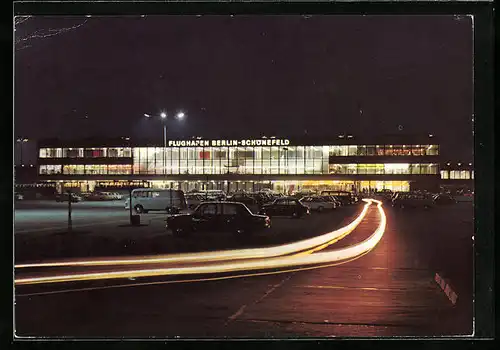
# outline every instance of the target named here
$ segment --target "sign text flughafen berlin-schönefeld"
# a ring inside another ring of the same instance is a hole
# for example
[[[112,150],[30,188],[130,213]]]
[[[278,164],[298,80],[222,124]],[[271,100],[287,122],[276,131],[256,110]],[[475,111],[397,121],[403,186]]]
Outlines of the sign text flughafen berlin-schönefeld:
[[[215,147],[220,146],[285,146],[290,144],[290,141],[287,139],[255,139],[233,140],[203,140],[197,139],[195,140],[172,140],[168,141],[168,146],[171,147],[196,146],[200,147],[215,146]]]

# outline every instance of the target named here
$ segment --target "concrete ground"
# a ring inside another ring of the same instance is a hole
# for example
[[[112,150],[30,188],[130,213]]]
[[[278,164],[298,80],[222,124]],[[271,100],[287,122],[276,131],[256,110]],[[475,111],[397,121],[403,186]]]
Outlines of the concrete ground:
[[[73,216],[73,233],[67,234],[67,212],[64,203],[40,202],[32,203],[16,210],[15,231],[15,263],[37,260],[74,257],[177,253],[182,252],[193,252],[250,247],[262,247],[292,242],[329,232],[344,222],[348,222],[355,214],[361,210],[361,206],[349,206],[322,213],[314,213],[307,217],[300,219],[277,217],[272,218],[272,228],[253,235],[244,241],[238,240],[229,233],[199,233],[183,238],[176,238],[165,227],[166,212],[153,212],[141,215],[141,227],[129,227],[129,212],[118,202],[83,202],[74,207]]]
[[[16,335],[21,336],[135,337],[185,338],[218,338],[225,337],[262,338],[372,336],[415,336],[464,335],[472,333],[472,300],[469,294],[473,282],[467,271],[472,271],[472,204],[460,203],[453,206],[435,208],[431,210],[397,210],[384,206],[387,217],[387,229],[381,241],[371,252],[356,260],[337,266],[267,275],[220,280],[177,283],[166,277],[145,278],[135,281],[70,283],[62,286],[29,286],[16,288]],[[347,207],[335,212],[315,215],[302,220],[283,220],[272,239],[260,237],[250,244],[272,244],[302,238],[344,225],[359,209]],[[152,225],[139,228],[126,234],[131,243],[143,241],[138,230],[145,228],[144,237],[161,237],[169,248],[177,251],[231,248],[233,243],[222,237],[194,238],[188,242],[173,243],[164,232],[152,233]],[[353,233],[328,249],[351,246],[364,240],[376,229],[380,219],[373,210]],[[433,279],[437,270],[446,276],[458,295],[457,305],[453,305]],[[115,224],[115,231],[104,229],[95,230],[90,235],[115,239],[119,232]]]
[[[60,203],[53,200],[24,200],[15,202],[14,221],[14,225],[15,233],[39,233],[59,230],[67,228],[68,216],[68,203],[64,202]],[[127,223],[129,215],[128,211],[124,209],[125,204],[125,200],[116,200],[118,201],[86,202],[72,203],[72,221],[74,227],[89,227],[102,224],[115,223]]]

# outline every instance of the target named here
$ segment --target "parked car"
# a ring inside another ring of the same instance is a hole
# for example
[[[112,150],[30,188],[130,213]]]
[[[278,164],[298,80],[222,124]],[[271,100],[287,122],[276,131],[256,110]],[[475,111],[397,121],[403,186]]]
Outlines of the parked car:
[[[226,200],[227,197],[223,190],[208,190],[204,192],[206,192],[207,193],[211,200],[215,200],[220,201]]]
[[[64,202],[68,201],[69,197],[67,193],[62,193],[64,194],[59,194],[55,196],[56,203],[57,202]],[[71,202],[78,202],[82,201],[82,197],[76,194],[72,193],[71,192],[70,198],[71,196]]]
[[[293,193],[291,197],[293,197],[297,199],[300,199],[304,197],[312,196],[317,195],[317,193],[313,191],[298,191]]]
[[[334,196],[329,196],[327,197],[331,198],[336,204],[337,209],[338,207],[342,206],[342,204],[341,200]]]
[[[357,202],[357,198],[350,192],[346,191],[325,190],[321,192],[321,195],[332,195],[342,202],[342,205],[348,205],[353,204]]]
[[[193,213],[173,215],[167,218],[166,228],[170,230],[177,236],[182,236],[194,232],[231,232],[240,236],[244,234],[251,234],[260,230],[271,228],[271,221],[269,217],[265,215],[257,215],[252,213],[244,204],[235,202],[223,201],[217,201],[215,202],[205,202],[199,205]]]
[[[390,200],[393,196],[395,193],[392,191],[388,189],[383,189],[381,190],[376,192],[376,195],[380,197],[384,200]]]
[[[319,196],[328,202],[330,202],[334,204],[334,209],[335,209],[341,206],[341,202],[333,196]]]
[[[257,200],[250,195],[246,193],[238,192],[227,198],[228,201],[242,203],[248,206],[249,205],[258,205],[258,204]]]
[[[455,199],[458,201],[456,202],[470,202],[474,201],[474,193],[473,191],[469,191],[456,196],[455,195]]]
[[[276,199],[273,203],[264,205],[261,210],[260,214],[271,216],[288,216],[292,217],[297,218],[310,214],[310,208],[302,203],[297,199],[293,197],[284,197]]]
[[[318,196],[311,196],[309,197],[305,197],[299,200],[300,202],[310,208],[311,211],[323,212],[324,210],[328,210],[335,209],[336,207],[335,203],[328,200],[322,197]]]
[[[167,213],[177,213],[187,208],[187,205],[184,192],[180,190],[160,189],[143,188],[141,189],[136,189],[132,190],[132,202],[130,205],[130,198],[127,199],[125,203],[125,209],[129,209],[131,204],[134,210],[138,213],[147,213],[150,211],[167,211]]]
[[[188,209],[194,209],[201,203],[207,200],[206,199],[202,194],[189,193],[191,194],[186,194],[185,197]]]
[[[261,206],[263,205],[273,201],[275,199],[269,194],[268,194],[260,192],[255,192],[257,193],[250,193],[249,196],[255,199],[259,207],[263,207]]]
[[[123,199],[123,195],[117,192],[108,192],[110,197],[111,197],[112,200],[119,200]]]
[[[93,194],[90,192],[81,192],[80,195],[81,196],[83,200],[88,200],[88,198]]]
[[[198,195],[202,197],[206,201],[221,201],[226,200],[226,196],[224,192],[221,190],[192,190],[186,194],[193,195]]]
[[[425,208],[432,208],[434,203],[431,195],[426,194],[408,193],[401,193],[401,192],[396,195],[392,201],[392,206],[399,208],[416,208],[420,207]]]
[[[103,201],[110,200],[112,199],[111,195],[106,192],[102,192],[99,191],[95,192],[91,192],[93,193],[86,194],[85,199],[89,201]]]
[[[437,194],[433,196],[433,202],[438,205],[442,205],[453,204],[457,203],[457,200],[452,196],[448,194]]]

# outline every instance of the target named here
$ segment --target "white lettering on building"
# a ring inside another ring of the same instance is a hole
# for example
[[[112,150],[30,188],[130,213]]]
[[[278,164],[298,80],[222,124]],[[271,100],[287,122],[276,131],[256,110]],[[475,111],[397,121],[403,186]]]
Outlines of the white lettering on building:
[[[287,139],[247,139],[243,140],[168,140],[168,147],[207,147],[211,146],[215,147],[230,146],[286,146],[290,144],[290,141]]]

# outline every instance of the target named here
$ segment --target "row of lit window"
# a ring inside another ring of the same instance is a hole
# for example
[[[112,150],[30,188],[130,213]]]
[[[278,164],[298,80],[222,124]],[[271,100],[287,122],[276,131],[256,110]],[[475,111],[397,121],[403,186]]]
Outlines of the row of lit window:
[[[39,153],[39,158],[90,158],[111,157],[115,158],[124,157],[132,157],[132,149],[129,147],[125,148],[40,148]]]
[[[438,145],[353,145],[351,146],[330,146],[329,152],[330,156],[414,156],[439,155],[439,149]]]
[[[189,165],[182,161],[180,166],[177,165],[164,167],[149,165],[142,163],[134,164],[133,173],[136,174],[156,174],[177,175],[181,174],[186,175],[194,174],[207,175],[232,174],[254,174],[258,175],[263,174],[328,174],[328,164],[308,162],[305,166],[280,166],[272,164],[268,162],[262,165],[247,166],[243,165],[233,165],[233,164],[222,166],[201,166]]]
[[[132,165],[63,165],[40,165],[39,169],[39,173],[44,175],[51,174],[79,175],[85,174],[92,175],[106,174],[113,175],[127,174],[131,174],[132,169]]]
[[[438,174],[438,164],[401,164],[395,163],[393,164],[329,164],[329,174],[367,174],[371,175],[376,174],[410,174],[414,175],[431,174]]]
[[[450,180],[461,179],[466,179],[464,180],[474,179],[474,171],[466,170],[442,170],[440,171],[441,175],[441,179],[446,179],[444,180],[452,179]]]
[[[438,174],[438,164],[329,164],[322,162],[307,161],[305,165],[298,166],[282,165],[267,163],[263,166],[259,165],[247,166],[242,165],[217,167],[218,166],[188,166],[186,161],[181,166],[167,167],[156,166],[152,163],[141,163],[130,165],[41,165],[39,170],[40,174],[91,175],[118,175],[127,174],[176,175],[203,174],[207,175],[226,174],[284,174],[288,175],[297,174],[411,174]]]
[[[320,158],[330,156],[415,156],[438,155],[440,148],[436,145],[342,145],[338,146],[293,146],[279,147],[275,146],[269,147],[256,146],[251,147],[165,147],[167,158],[179,159],[202,160],[235,158],[254,159],[267,158],[276,159],[281,157],[288,158]],[[114,148],[40,148],[39,153],[39,158],[86,158],[109,157],[126,157],[143,158],[164,158],[164,147],[158,147]]]

